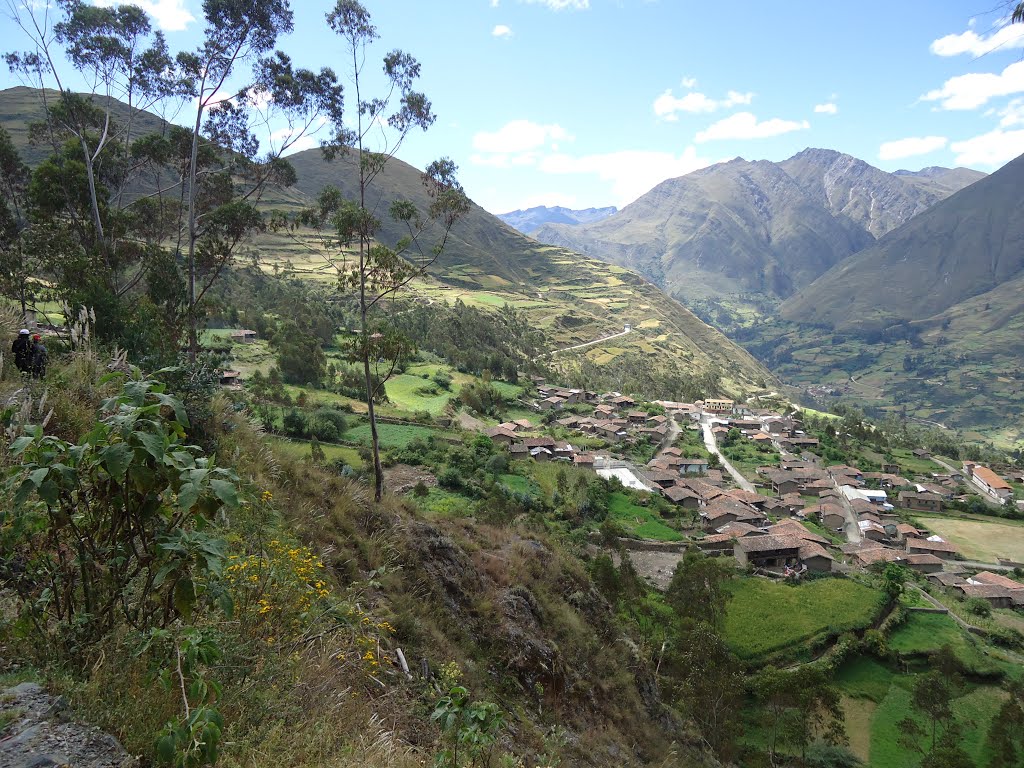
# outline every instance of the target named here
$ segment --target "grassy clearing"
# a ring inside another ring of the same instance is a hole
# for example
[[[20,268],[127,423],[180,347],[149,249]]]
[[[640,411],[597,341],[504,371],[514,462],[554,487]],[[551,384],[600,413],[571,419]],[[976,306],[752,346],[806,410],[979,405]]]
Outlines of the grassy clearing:
[[[351,447],[320,443],[321,447],[328,461],[333,461],[341,460],[353,467],[361,466],[362,461],[356,449]],[[287,454],[299,458],[309,458],[311,451],[309,441],[294,439],[287,439],[275,436],[269,438],[278,448]]]
[[[502,474],[499,479],[502,485],[509,489],[510,491],[536,498],[540,492],[540,488],[528,478],[519,475],[509,474]]]
[[[381,446],[385,448],[403,448],[408,446],[410,442],[418,438],[425,440],[433,436],[438,437],[448,436],[448,434],[427,426],[380,423],[378,427],[378,434]],[[371,440],[369,424],[364,423],[352,428],[345,433],[345,439],[354,442],[369,445]]]
[[[888,693],[875,712],[871,722],[871,737],[870,764],[871,768],[904,768],[920,764],[920,756],[899,746],[900,731],[898,722],[911,713],[911,692],[909,688],[911,678],[899,679],[900,684],[891,685]],[[987,765],[990,755],[984,742],[992,719],[1001,704],[1004,695],[1001,690],[992,686],[978,686],[954,702],[953,708],[960,722],[969,722],[970,726],[965,728],[959,744],[977,765]]]
[[[409,374],[404,374],[393,377],[385,384],[389,400],[400,409],[412,412],[424,411],[436,416],[444,410],[454,395],[451,391],[446,391],[429,379]]]
[[[921,524],[959,547],[965,558],[994,563],[998,557],[1008,557],[1017,561],[1024,559],[1024,526],[1002,521],[969,520],[944,517],[926,517],[918,515]]]
[[[874,659],[866,656],[857,656],[842,664],[837,671],[835,677],[835,682],[844,693],[850,697],[867,699],[879,704],[886,696],[895,676],[894,673]]]
[[[844,709],[848,715],[846,724],[852,750],[873,768],[903,768],[920,764],[919,756],[901,747],[898,742],[901,733],[896,723],[911,714],[911,692],[916,675],[900,675],[870,657],[856,657],[844,663],[836,672],[835,681],[844,696]],[[978,765],[986,765],[989,757],[984,743],[989,725],[1005,694],[994,685],[971,686],[964,696],[954,702],[954,710],[962,721],[971,723],[964,731],[961,745]],[[869,746],[868,755],[862,752],[866,742]]]
[[[729,603],[724,628],[724,636],[731,649],[741,658],[750,659],[785,649],[824,634],[836,634],[868,626],[878,613],[882,597],[879,591],[847,579],[835,578],[820,579],[793,586],[758,578],[741,578],[731,585],[732,599]]]
[[[949,646],[966,669],[973,673],[984,674],[998,674],[1000,665],[985,654],[978,646],[978,642],[969,637],[948,615],[914,612],[909,616],[907,621],[895,630],[890,637],[890,647],[903,654],[916,655],[925,655],[936,651],[945,646]]]
[[[641,538],[665,541],[678,541],[683,538],[682,534],[665,524],[656,513],[649,509],[635,503],[629,495],[620,492],[616,492],[609,495],[609,517],[624,528],[629,534]]]
[[[441,517],[464,517],[469,513],[472,502],[462,495],[436,487],[431,487],[425,497],[417,499],[416,503],[426,512]]]
[[[930,459],[926,458],[919,458],[913,455],[911,449],[900,448],[892,449],[892,454],[903,471],[912,475],[929,475],[932,473],[940,473],[945,471],[942,467]]]

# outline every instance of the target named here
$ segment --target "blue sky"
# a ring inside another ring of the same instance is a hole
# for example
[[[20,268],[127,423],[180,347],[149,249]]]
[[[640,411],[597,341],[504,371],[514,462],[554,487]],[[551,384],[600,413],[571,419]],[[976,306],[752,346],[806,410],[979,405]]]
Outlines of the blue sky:
[[[397,46],[415,55],[424,66],[420,86],[431,97],[439,120],[428,133],[410,138],[399,156],[418,167],[443,154],[456,160],[469,196],[494,213],[542,204],[578,207],[626,204],[663,180],[730,158],[781,160],[810,145],[848,152],[886,170],[958,164],[990,172],[1024,151],[1024,25],[1007,26],[998,0],[904,0],[851,4],[801,0],[767,3],[713,3],[682,0],[372,0],[366,3],[382,36],[376,57]],[[278,43],[300,65],[344,69],[341,47],[322,19],[332,2],[296,1],[296,32]],[[140,2],[165,29],[172,49],[194,47],[202,29],[200,0],[147,0]],[[4,48],[19,48],[13,22],[2,19]],[[1,85],[17,84],[5,73]]]

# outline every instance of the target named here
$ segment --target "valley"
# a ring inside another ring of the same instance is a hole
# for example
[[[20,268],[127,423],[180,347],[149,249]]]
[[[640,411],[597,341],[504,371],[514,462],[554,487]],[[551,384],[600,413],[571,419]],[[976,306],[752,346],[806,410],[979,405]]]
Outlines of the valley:
[[[0,109],[0,321],[12,349],[0,359],[0,767],[203,768],[911,768],[1016,768],[1024,763],[1024,232],[1019,213],[1024,186],[1022,62],[991,73],[991,62],[1024,46],[1024,4],[966,22],[946,8],[865,7],[860,14],[749,7],[740,26],[717,7],[549,1],[480,4],[445,15],[429,4],[234,2],[115,3],[10,4]]]

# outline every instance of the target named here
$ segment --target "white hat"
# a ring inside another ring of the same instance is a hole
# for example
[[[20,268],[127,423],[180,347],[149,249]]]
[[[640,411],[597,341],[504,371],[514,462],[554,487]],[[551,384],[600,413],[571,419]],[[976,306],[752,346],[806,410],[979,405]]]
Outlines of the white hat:
[[[27,335],[31,332],[27,329],[24,328],[19,331],[19,335]]]

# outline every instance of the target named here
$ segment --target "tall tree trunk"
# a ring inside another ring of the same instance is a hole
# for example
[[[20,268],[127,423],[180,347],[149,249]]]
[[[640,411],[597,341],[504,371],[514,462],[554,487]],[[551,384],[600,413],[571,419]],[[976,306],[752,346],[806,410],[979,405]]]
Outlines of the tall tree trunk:
[[[189,169],[188,202],[188,301],[187,312],[188,334],[188,349],[189,361],[195,364],[198,352],[198,342],[196,304],[196,282],[195,253],[197,226],[196,217],[196,190],[198,147],[204,102],[205,78],[201,83],[198,99],[197,111],[193,134]]]

